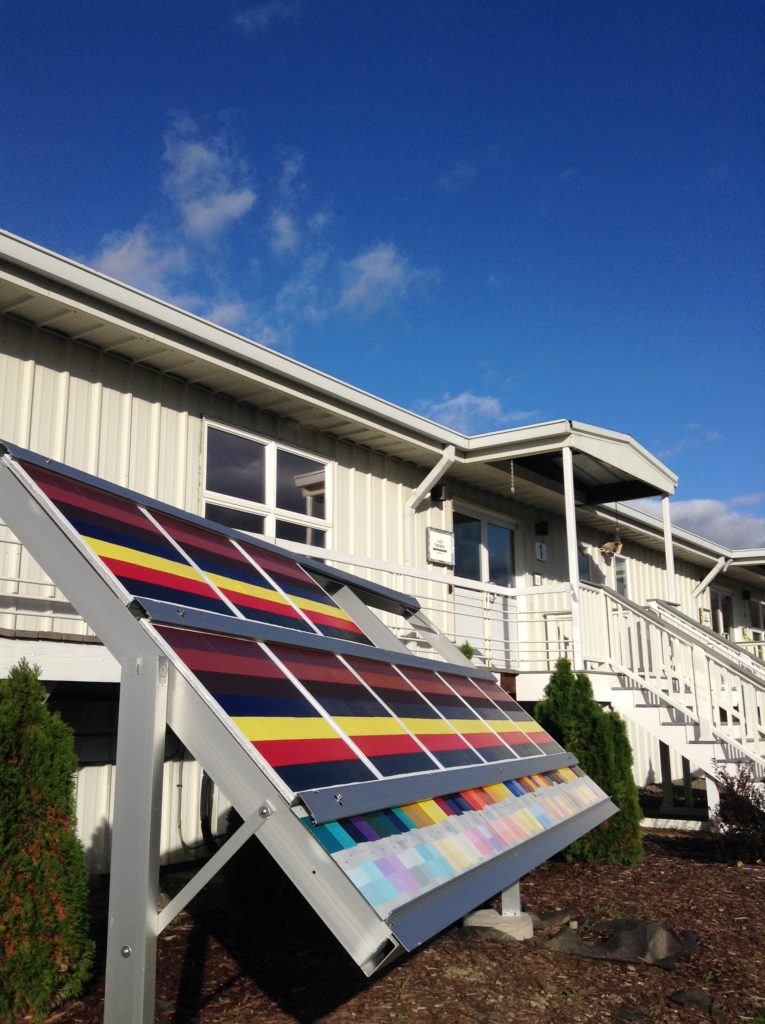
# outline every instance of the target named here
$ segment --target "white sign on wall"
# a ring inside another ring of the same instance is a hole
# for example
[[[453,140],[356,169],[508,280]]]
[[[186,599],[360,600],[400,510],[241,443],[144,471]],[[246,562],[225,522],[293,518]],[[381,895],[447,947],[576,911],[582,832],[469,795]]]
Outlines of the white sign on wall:
[[[432,564],[453,567],[455,550],[453,532],[430,527],[426,531],[427,561]]]

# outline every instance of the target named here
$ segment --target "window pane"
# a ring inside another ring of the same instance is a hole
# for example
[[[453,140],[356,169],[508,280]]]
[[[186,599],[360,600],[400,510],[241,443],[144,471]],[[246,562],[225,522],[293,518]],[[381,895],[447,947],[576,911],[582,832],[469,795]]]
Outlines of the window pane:
[[[206,480],[207,489],[235,497],[260,503],[265,502],[264,445],[246,438],[210,427],[208,433]]]
[[[619,595],[627,597],[627,563],[626,558],[617,555],[614,560],[615,590]]]
[[[481,579],[480,554],[481,538],[481,525],[479,520],[454,512],[453,517],[453,522],[455,542],[455,575],[478,581]]]
[[[319,518],[325,518],[325,468],[323,464],[311,459],[287,451],[277,450],[277,485],[276,504],[278,508]]]
[[[513,532],[508,528],[489,523],[487,533],[489,564],[489,582],[498,586],[511,586],[513,582],[514,567],[513,562]]]
[[[205,516],[212,521],[231,528],[257,534],[264,534],[265,517],[233,509],[207,503],[205,507]]]
[[[277,520],[276,525],[276,538],[319,547],[325,547],[326,537],[325,531],[308,526],[303,526],[298,524]]]

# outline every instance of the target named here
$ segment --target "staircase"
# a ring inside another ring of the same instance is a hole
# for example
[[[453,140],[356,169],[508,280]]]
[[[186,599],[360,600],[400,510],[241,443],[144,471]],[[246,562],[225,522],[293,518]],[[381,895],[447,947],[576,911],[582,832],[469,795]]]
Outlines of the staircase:
[[[644,608],[605,588],[584,583],[581,589],[584,661],[586,670],[609,673],[614,680],[611,703],[627,720],[635,723],[712,779],[719,766],[747,765],[756,780],[765,780],[765,665],[664,602],[656,601]]]

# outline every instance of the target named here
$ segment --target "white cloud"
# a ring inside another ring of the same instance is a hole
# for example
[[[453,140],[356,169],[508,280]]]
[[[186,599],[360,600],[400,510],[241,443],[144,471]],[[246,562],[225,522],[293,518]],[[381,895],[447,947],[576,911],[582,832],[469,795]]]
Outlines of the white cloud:
[[[296,18],[301,12],[303,5],[301,0],[266,0],[268,1],[240,10],[233,19],[237,27],[247,34],[257,34],[265,32],[277,21]]]
[[[427,272],[416,270],[410,266],[408,260],[400,255],[393,244],[380,244],[365,251],[343,265],[343,286],[337,306],[338,310],[366,315],[376,312],[405,294],[414,281],[425,276]]]
[[[454,193],[462,191],[470,185],[476,177],[477,169],[474,165],[466,161],[459,161],[453,165],[450,169],[439,176],[436,180],[437,186],[444,191]]]
[[[534,416],[534,412],[517,410],[513,411],[505,410],[500,399],[493,396],[475,394],[470,391],[464,391],[456,396],[445,395],[441,401],[425,403],[422,407],[422,411],[427,417],[464,433],[473,433],[499,429],[511,424],[529,420]]]
[[[245,162],[232,155],[229,141],[224,135],[200,140],[196,123],[187,115],[176,119],[166,136],[164,157],[169,168],[165,176],[165,190],[180,212],[184,229],[187,234],[203,240],[210,238],[248,213],[255,205],[257,197],[249,182],[249,173]]]
[[[245,322],[248,312],[246,304],[239,300],[217,302],[210,308],[206,318],[214,323],[231,328],[239,327]]]
[[[182,245],[162,245],[148,226],[140,225],[131,231],[111,234],[103,239],[102,248],[91,261],[95,268],[108,275],[159,297],[168,298],[170,291],[170,280],[173,275],[184,272],[188,264],[188,254]]]
[[[661,459],[672,458],[688,450],[693,450],[708,444],[714,444],[720,441],[722,436],[717,430],[708,428],[698,423],[684,424],[680,437],[667,447],[659,448],[656,454]]]
[[[271,249],[277,255],[283,255],[296,249],[300,238],[298,229],[292,216],[284,211],[274,210],[271,216]]]
[[[715,499],[705,499],[673,500],[670,505],[672,523],[693,533],[731,548],[765,547],[765,515],[744,515],[736,509],[743,507],[755,507],[763,502],[763,495],[751,494],[732,498],[726,501]],[[630,503],[658,519],[661,514],[659,501],[655,499],[644,499]]]

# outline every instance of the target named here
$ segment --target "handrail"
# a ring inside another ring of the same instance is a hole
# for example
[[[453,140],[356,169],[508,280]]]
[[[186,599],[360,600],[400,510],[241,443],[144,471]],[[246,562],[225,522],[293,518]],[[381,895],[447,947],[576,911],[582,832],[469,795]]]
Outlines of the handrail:
[[[705,645],[716,648],[725,659],[741,666],[748,672],[765,682],[765,664],[740,646],[693,619],[672,605],[660,599],[649,601],[649,605],[662,619],[678,624],[683,631],[697,638]]]
[[[765,768],[765,683],[678,626],[661,619],[655,611],[644,609],[606,587],[582,584],[585,660],[603,665],[682,713],[686,720],[698,724],[698,740],[714,740],[730,746]]]

